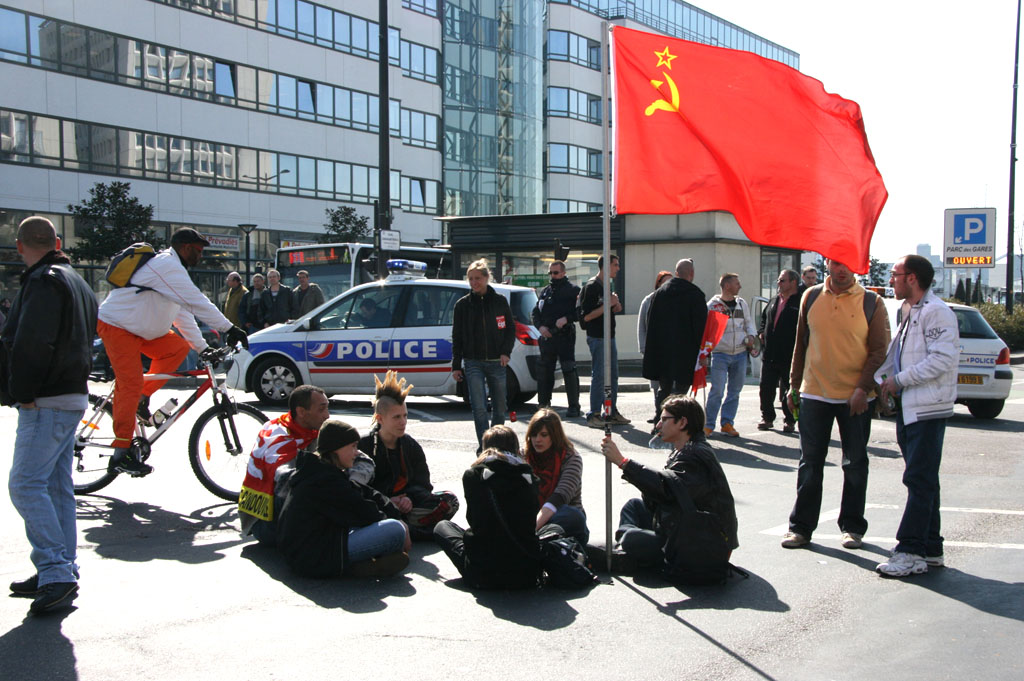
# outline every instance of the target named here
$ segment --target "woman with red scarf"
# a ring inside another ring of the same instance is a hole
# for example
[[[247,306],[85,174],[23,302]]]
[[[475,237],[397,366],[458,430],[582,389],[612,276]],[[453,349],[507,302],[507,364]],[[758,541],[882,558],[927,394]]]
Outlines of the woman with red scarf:
[[[546,524],[553,523],[562,527],[568,535],[576,538],[585,545],[590,536],[581,499],[583,460],[566,436],[560,418],[556,412],[545,407],[536,412],[529,422],[526,434],[525,459],[539,480],[539,502],[541,507],[537,515],[536,526],[538,530]]]

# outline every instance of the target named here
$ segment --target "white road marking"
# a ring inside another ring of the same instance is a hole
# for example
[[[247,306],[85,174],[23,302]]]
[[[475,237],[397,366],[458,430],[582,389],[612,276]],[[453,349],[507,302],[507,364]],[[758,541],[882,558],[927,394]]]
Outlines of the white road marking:
[[[943,545],[968,548],[989,548],[1019,550],[1024,550],[1024,544],[983,542],[945,540]],[[940,507],[940,513],[967,513],[1024,516],[1024,510],[971,508],[965,507]],[[785,523],[761,531],[760,534],[772,536],[783,536],[789,529],[789,524]],[[885,537],[877,537],[869,534],[864,538],[871,543],[895,545],[899,541],[895,538]],[[837,508],[822,513],[819,518],[819,524],[838,519],[839,509]],[[877,504],[867,503],[864,508],[869,509],[902,510],[903,506],[891,504]],[[828,534],[814,533],[814,540],[841,540],[841,534]]]
[[[445,421],[445,419],[428,413],[418,409],[408,409],[409,416],[414,416],[421,421],[434,422],[440,422]]]

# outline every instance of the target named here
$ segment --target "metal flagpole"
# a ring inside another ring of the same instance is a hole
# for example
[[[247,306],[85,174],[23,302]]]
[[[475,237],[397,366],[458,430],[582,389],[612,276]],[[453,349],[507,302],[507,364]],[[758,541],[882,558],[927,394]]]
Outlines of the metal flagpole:
[[[611,64],[610,52],[609,25],[605,20],[602,24],[602,42],[601,53],[604,59],[602,79],[602,97],[604,116],[602,123],[603,129],[603,185],[604,201],[602,227],[602,260],[604,264],[603,289],[604,313],[602,317],[604,342],[602,343],[604,356],[604,407],[601,412],[605,420],[605,433],[608,437],[611,433],[609,422],[611,415],[611,314],[610,299],[611,283],[607,273],[611,270],[610,251],[610,206],[611,202],[610,179],[611,170],[610,157],[610,123],[611,117],[609,91],[609,84]],[[611,571],[613,544],[612,519],[612,473],[610,460],[605,459],[606,562],[609,575]]]

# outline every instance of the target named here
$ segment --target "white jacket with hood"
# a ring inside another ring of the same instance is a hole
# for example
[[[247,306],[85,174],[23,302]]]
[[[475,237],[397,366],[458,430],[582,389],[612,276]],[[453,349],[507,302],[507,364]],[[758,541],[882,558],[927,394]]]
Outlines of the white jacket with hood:
[[[736,355],[748,350],[743,340],[748,336],[757,336],[757,331],[747,303],[741,297],[736,297],[736,307],[731,309],[720,296],[715,294],[707,304],[709,311],[718,311],[729,317],[726,328],[719,342],[714,348],[712,352]]]
[[[960,348],[958,323],[954,312],[929,289],[919,302],[911,307],[908,316],[903,319],[889,346],[885,360],[874,376],[877,383],[881,384],[885,376],[892,376],[902,390],[900,394],[904,424],[909,425],[922,420],[952,417],[956,397]],[[900,350],[900,372],[895,372],[895,354]],[[902,335],[902,348],[898,347]]]
[[[108,324],[121,328],[147,340],[152,340],[167,334],[173,324],[194,350],[201,352],[208,347],[195,320],[195,316],[222,334],[232,327],[231,323],[192,281],[178,254],[169,248],[160,252],[137,270],[131,278],[131,286],[113,289],[99,307],[99,319]],[[139,285],[153,290],[139,289]]]

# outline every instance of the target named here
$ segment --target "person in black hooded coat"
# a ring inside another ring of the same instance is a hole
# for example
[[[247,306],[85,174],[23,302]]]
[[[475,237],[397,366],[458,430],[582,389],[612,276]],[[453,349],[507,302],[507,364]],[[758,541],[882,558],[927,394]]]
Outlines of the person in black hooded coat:
[[[690,388],[707,318],[706,298],[702,290],[692,283],[694,272],[692,260],[684,259],[677,263],[674,277],[664,284],[655,293],[648,308],[646,344],[643,357],[642,374],[644,378],[660,381],[656,418],[660,416],[660,405],[669,394],[685,394]]]

